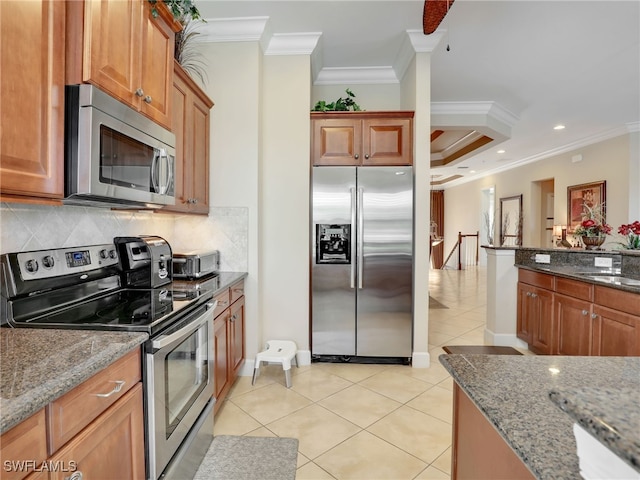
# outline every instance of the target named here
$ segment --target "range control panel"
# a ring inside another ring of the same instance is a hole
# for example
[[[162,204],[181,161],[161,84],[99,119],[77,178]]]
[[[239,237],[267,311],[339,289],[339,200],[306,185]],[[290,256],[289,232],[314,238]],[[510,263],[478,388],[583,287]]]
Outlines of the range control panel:
[[[17,254],[17,259],[20,270],[20,275],[23,280],[43,279],[84,272],[104,267],[118,265],[118,257],[115,246],[111,244],[80,247],[24,252]]]

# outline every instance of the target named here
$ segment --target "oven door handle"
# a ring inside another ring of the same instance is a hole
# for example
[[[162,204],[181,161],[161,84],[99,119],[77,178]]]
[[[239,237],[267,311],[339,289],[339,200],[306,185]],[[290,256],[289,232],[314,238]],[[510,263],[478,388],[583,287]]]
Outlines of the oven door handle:
[[[210,319],[211,310],[215,309],[217,305],[217,300],[207,303],[205,312],[198,318],[181,329],[169,335],[163,335],[152,341],[152,348],[157,350],[165,347],[173,342],[189,335],[199,328]]]

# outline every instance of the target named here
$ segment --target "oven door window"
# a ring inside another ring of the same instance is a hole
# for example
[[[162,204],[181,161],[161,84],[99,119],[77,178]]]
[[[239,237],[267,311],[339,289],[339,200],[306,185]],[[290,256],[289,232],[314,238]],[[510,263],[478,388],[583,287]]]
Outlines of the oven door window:
[[[157,161],[157,156],[153,148],[144,143],[131,138],[104,125],[100,125],[100,182],[150,192],[155,192],[152,181],[152,172]]]
[[[165,387],[165,404],[166,436],[168,439],[209,381],[207,338],[208,325],[205,324],[179,344],[164,357]]]

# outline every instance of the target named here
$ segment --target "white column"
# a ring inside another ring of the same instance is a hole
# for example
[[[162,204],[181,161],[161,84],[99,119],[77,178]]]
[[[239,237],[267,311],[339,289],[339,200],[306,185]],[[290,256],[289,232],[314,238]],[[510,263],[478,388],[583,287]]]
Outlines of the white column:
[[[487,253],[487,304],[486,323],[484,337],[485,343],[492,345],[527,348],[527,344],[516,337],[517,311],[517,292],[518,270],[515,266],[515,248],[484,247]]]

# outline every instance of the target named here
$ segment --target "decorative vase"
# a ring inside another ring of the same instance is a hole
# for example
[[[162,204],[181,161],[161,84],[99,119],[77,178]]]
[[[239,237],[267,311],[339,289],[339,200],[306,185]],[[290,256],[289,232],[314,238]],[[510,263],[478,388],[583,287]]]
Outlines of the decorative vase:
[[[585,246],[585,250],[597,250],[604,242],[606,238],[605,236],[590,237],[588,236],[582,236],[582,241]]]

